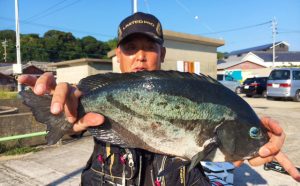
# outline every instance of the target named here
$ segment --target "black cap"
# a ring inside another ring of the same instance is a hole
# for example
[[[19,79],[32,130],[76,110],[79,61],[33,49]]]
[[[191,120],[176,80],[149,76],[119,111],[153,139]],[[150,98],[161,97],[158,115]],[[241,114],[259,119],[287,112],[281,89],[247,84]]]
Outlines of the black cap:
[[[140,12],[138,12],[124,19],[120,24],[118,30],[118,45],[127,37],[133,34],[144,34],[151,38],[158,43],[162,45],[164,41],[162,27],[160,21],[154,16],[153,15]]]

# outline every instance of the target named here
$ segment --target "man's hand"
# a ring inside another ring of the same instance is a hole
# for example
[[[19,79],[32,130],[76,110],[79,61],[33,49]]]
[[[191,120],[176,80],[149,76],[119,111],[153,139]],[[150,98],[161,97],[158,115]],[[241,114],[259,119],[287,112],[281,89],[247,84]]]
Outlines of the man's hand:
[[[259,149],[259,156],[249,160],[249,164],[253,166],[258,166],[271,161],[274,159],[297,181],[300,182],[300,174],[299,172],[293,164],[283,152],[281,152],[281,149],[284,143],[285,138],[285,134],[282,129],[277,122],[267,117],[262,117],[264,118],[261,118],[262,123],[267,130],[268,130],[268,134],[270,138],[269,142]],[[242,161],[237,161],[233,163],[235,166],[239,166],[244,162]]]
[[[67,83],[62,83],[56,84],[55,79],[52,73],[45,73],[38,78],[28,75],[22,75],[18,78],[18,82],[26,85],[30,86],[33,91],[36,95],[43,95],[47,93],[53,95],[50,109],[52,114],[58,114],[64,111],[65,115],[69,122],[74,124],[73,127],[73,132],[78,132],[86,130],[90,126],[96,126],[102,124],[104,121],[104,116],[94,113],[89,113],[84,116],[77,121],[77,110],[79,97],[83,94],[74,86],[72,86]]]

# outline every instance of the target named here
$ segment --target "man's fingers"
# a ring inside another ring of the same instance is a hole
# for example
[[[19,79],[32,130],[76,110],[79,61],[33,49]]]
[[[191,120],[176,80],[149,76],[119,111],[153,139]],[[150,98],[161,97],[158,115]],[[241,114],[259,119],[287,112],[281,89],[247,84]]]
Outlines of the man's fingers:
[[[32,87],[30,88],[33,89],[37,80],[38,79],[34,76],[26,75],[22,75],[18,77],[18,81],[21,85],[22,84]]]
[[[236,167],[240,167],[243,163],[245,161],[241,160],[239,161],[237,161],[233,162],[234,166]]]
[[[66,83],[59,83],[56,87],[54,93],[53,91],[53,95],[51,105],[51,109],[50,109],[52,114],[58,114],[63,111],[63,108],[65,104],[67,97],[69,94],[69,85]]]
[[[54,77],[52,73],[44,73],[43,75],[38,78],[36,82],[33,90],[35,94],[40,95],[42,95],[53,90],[55,88],[56,84]]]
[[[277,154],[279,152],[283,145],[285,140],[285,134],[279,124],[273,120],[272,120],[269,118],[265,117],[261,119],[262,123],[268,130],[268,131],[270,138],[269,142],[262,147],[261,147],[259,151],[259,155],[262,157],[273,156]]]
[[[268,131],[276,135],[281,135],[283,133],[283,129],[282,129],[277,121],[270,119],[272,118],[266,117],[262,117],[261,120],[263,125],[267,130],[268,128]]]
[[[300,182],[300,174],[296,167],[293,164],[289,159],[283,152],[279,152],[275,157],[275,158],[280,165],[287,171],[292,178],[299,182]]]
[[[87,113],[87,114],[76,122],[73,126],[73,131],[76,132],[80,132],[86,130],[88,127],[93,126],[97,126],[103,124],[104,120],[104,116],[100,115],[101,114],[91,113]]]
[[[69,87],[69,96],[67,98],[66,102],[64,106],[65,115],[67,119],[70,123],[74,123],[75,122],[77,118],[77,114],[78,102],[80,95],[81,97],[81,93],[76,87],[70,86]]]
[[[258,157],[253,158],[248,161],[251,166],[259,166],[264,164],[265,163],[269,162],[273,160],[273,156],[263,157],[265,158],[261,157],[258,156]]]

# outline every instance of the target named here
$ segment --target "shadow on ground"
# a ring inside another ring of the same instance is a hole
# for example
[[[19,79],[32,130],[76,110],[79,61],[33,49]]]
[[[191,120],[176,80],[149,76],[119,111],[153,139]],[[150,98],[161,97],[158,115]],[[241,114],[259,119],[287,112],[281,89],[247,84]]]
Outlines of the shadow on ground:
[[[244,164],[240,167],[235,169],[234,172],[234,185],[267,185],[267,181],[262,177],[253,169],[248,165],[246,164]]]
[[[55,180],[52,182],[46,185],[49,186],[54,186],[59,185],[63,183],[68,181],[68,180],[73,178],[75,176],[80,176],[83,170],[83,168],[84,167],[80,168],[76,170],[75,170],[72,172],[56,180]]]

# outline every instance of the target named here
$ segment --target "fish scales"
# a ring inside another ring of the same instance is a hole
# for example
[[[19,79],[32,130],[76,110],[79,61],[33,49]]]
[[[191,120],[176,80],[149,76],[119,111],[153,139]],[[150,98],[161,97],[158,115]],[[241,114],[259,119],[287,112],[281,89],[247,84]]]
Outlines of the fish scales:
[[[136,148],[140,148],[154,152],[159,153],[182,157],[190,160],[196,157],[203,159],[208,159],[216,161],[233,160],[242,159],[255,156],[260,146],[267,142],[268,138],[266,134],[266,130],[262,127],[260,121],[252,109],[246,102],[233,92],[209,77],[192,74],[173,71],[156,71],[152,72],[142,72],[122,74],[102,74],[88,77],[82,80],[77,87],[85,93],[80,102],[79,111],[79,117],[88,112],[94,112],[102,114],[106,117],[106,123],[101,126],[88,128],[92,135],[100,140],[126,147]]]

